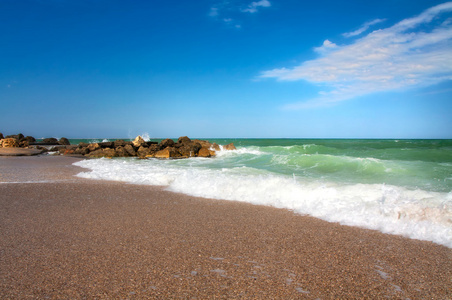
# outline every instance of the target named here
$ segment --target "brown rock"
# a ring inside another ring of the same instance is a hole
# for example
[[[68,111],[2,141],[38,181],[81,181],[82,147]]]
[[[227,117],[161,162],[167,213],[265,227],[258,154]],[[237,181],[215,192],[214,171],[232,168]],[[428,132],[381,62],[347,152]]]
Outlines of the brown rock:
[[[96,151],[97,150],[101,148],[99,144],[97,143],[92,143],[87,146],[87,147],[90,152]]]
[[[115,140],[114,143],[114,148],[116,148],[120,146],[123,146],[123,148],[126,144],[127,143],[123,140]]]
[[[102,143],[98,143],[101,148],[114,148],[115,146],[114,147],[114,142],[100,142]]]
[[[33,137],[31,136],[27,136],[22,140],[28,141],[30,145],[30,143],[35,143],[36,141],[37,140]]]
[[[186,144],[191,143],[191,139],[186,136],[182,136],[184,137],[179,137],[178,139],[178,143],[182,144]]]
[[[64,137],[63,137],[57,142],[61,145],[70,145],[70,143],[68,139]]]
[[[216,143],[213,143],[211,147],[216,151],[220,151],[221,150],[220,146]]]
[[[130,156],[136,156],[137,154],[133,146],[131,145],[128,145],[124,146],[124,148]]]
[[[231,144],[228,144],[224,146],[223,147],[224,150],[236,150],[236,148],[234,144],[233,143],[229,143]]]
[[[203,147],[199,150],[198,155],[198,157],[207,157],[216,156],[215,151],[211,150],[208,149],[210,148]]]
[[[78,154],[85,155],[89,153],[90,152],[87,147],[79,147],[81,146],[77,147],[77,149],[75,149],[74,154]]]
[[[29,147],[29,142],[25,140],[23,140],[19,142],[19,147],[25,148]]]
[[[4,138],[13,138],[18,140],[18,142],[24,138],[24,135],[20,133],[16,135],[9,135]]]
[[[197,142],[201,144],[201,146],[209,149],[212,145],[209,141],[195,139],[194,142]]]
[[[106,149],[99,149],[89,153],[88,156],[94,158],[108,157],[109,158],[117,156],[116,152],[114,149],[108,148],[104,148]]]
[[[141,147],[141,146],[146,144],[145,140],[140,136],[137,136],[132,143],[134,147],[138,148]]]
[[[137,154],[137,156],[140,158],[145,158],[151,155],[151,152],[149,148],[142,146],[138,149]]]
[[[128,152],[129,151],[126,151],[124,147],[120,146],[115,149],[116,155],[118,157],[126,157],[130,156]],[[129,146],[131,145],[126,145]]]
[[[17,139],[13,138],[5,138],[0,141],[3,148],[8,148],[19,147],[19,141]]]
[[[164,149],[167,147],[174,147],[175,143],[172,139],[165,139],[160,142],[160,146],[163,150]]]
[[[180,153],[179,152],[176,148],[172,147],[168,147],[155,153],[154,157],[159,158],[170,158],[181,157]]]
[[[46,138],[44,139],[43,139],[42,143],[50,145],[58,145],[58,140],[55,138]]]
[[[179,153],[184,157],[192,157],[197,156],[199,151],[202,147],[199,143],[195,142],[189,142],[191,143],[184,144],[178,149]]]

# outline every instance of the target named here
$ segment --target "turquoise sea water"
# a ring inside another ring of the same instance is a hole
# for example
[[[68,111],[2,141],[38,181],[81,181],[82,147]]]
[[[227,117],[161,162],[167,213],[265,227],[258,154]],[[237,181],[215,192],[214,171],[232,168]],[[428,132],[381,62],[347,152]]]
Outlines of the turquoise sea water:
[[[327,220],[355,226],[359,226],[431,241],[452,247],[452,140],[366,140],[321,139],[207,139],[223,145],[233,142],[238,149],[234,151],[222,151],[213,159],[194,158],[181,160],[159,160],[155,159],[141,160],[132,158],[88,160],[76,164],[93,170],[79,175],[86,178],[117,180],[139,184],[162,185],[173,191],[204,197],[240,201],[291,209],[301,214],[308,214]]]

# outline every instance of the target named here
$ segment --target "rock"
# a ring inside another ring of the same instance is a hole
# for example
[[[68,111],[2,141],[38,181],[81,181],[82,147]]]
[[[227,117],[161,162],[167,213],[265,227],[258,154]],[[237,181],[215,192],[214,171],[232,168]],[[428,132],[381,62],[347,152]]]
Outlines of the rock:
[[[19,147],[25,148],[29,147],[29,142],[27,140],[23,139],[23,140],[19,142]]]
[[[191,139],[186,136],[182,136],[184,137],[179,137],[178,139],[178,143],[182,144],[186,144],[191,143]]]
[[[0,133],[0,140],[4,139],[4,137],[2,133]]]
[[[132,143],[134,147],[138,148],[141,147],[141,146],[146,144],[146,142],[141,136],[137,136]]]
[[[117,140],[115,141],[114,142],[114,148],[120,147],[121,145],[123,148],[126,144],[127,143],[123,140]]]
[[[195,139],[194,142],[197,142],[201,144],[201,146],[209,149],[212,145],[210,142],[203,140],[201,140]]]
[[[89,153],[88,156],[94,158],[106,157],[109,158],[117,156],[116,152],[114,149],[108,148],[104,148],[106,149],[99,149]]]
[[[228,144],[224,146],[223,147],[224,150],[236,150],[236,148],[234,144],[233,143],[229,143],[231,144]]]
[[[23,140],[28,141],[29,144],[37,142],[36,141],[36,139],[34,137],[30,136],[26,136]]]
[[[221,151],[221,147],[216,143],[214,143],[211,145],[211,149],[212,148],[216,151]]]
[[[47,138],[43,139],[42,143],[44,144],[53,145],[58,145],[58,140],[55,138]]]
[[[101,148],[99,144],[97,143],[92,143],[87,146],[87,147],[90,152],[96,151],[97,150]]]
[[[133,146],[131,145],[128,145],[124,146],[124,148],[130,156],[136,156],[137,154]]]
[[[116,155],[116,156],[121,157],[128,157],[129,155],[128,151],[126,151],[124,147],[120,146],[115,149]],[[127,145],[125,146],[129,146],[131,145]]]
[[[206,147],[202,147],[199,151],[198,153],[198,157],[207,157],[216,156],[215,151],[209,150],[210,149]]]
[[[160,142],[160,146],[163,150],[164,149],[168,147],[174,147],[175,143],[172,139],[165,139]]]
[[[86,147],[79,147],[81,146],[77,147],[77,149],[75,149],[74,154],[77,154],[86,155],[90,152],[88,148]]]
[[[137,150],[137,156],[140,158],[145,158],[150,156],[151,154],[151,152],[149,148],[142,146]]]
[[[184,144],[182,146],[178,148],[179,153],[184,157],[192,157],[197,156],[199,151],[202,147],[199,143],[195,142],[192,142]]]
[[[97,144],[102,148],[115,148],[114,143],[115,142],[102,142]]]
[[[155,153],[154,157],[159,158],[170,158],[181,157],[180,153],[179,152],[176,148],[172,147],[168,147]]]
[[[18,142],[24,138],[24,135],[20,133],[16,135],[9,135],[4,138],[13,138],[18,140]]]
[[[70,145],[70,143],[68,139],[64,137],[63,137],[57,142],[61,145]]]
[[[3,148],[8,148],[19,147],[19,141],[17,139],[13,138],[5,138],[0,141]]]

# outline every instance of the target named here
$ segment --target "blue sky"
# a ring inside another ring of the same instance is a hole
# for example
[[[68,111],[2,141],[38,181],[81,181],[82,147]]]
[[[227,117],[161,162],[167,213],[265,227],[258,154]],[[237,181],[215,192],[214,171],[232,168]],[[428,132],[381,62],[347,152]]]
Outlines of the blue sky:
[[[132,137],[146,132],[152,137],[175,137],[186,135],[191,137],[320,138],[452,138],[452,2],[428,0],[333,1],[267,0],[134,1],[114,0],[0,0],[0,99],[1,107],[0,132],[11,134],[20,132],[37,137],[100,138]]]

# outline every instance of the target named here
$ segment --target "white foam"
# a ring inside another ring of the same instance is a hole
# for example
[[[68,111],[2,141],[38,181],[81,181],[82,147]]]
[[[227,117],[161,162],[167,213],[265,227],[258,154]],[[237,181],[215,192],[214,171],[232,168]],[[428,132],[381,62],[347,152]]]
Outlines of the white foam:
[[[136,184],[159,185],[167,186],[167,190],[208,198],[232,200],[289,209],[302,214],[311,215],[332,222],[378,230],[385,233],[398,234],[417,239],[428,240],[452,248],[452,193],[442,193],[419,190],[410,190],[402,187],[380,184],[340,184],[291,176],[279,175],[263,170],[257,170],[250,167],[218,168],[209,168],[210,159],[193,159],[183,160],[113,160],[101,159],[80,161],[75,164],[93,170],[78,174],[79,177],[122,181]]]

